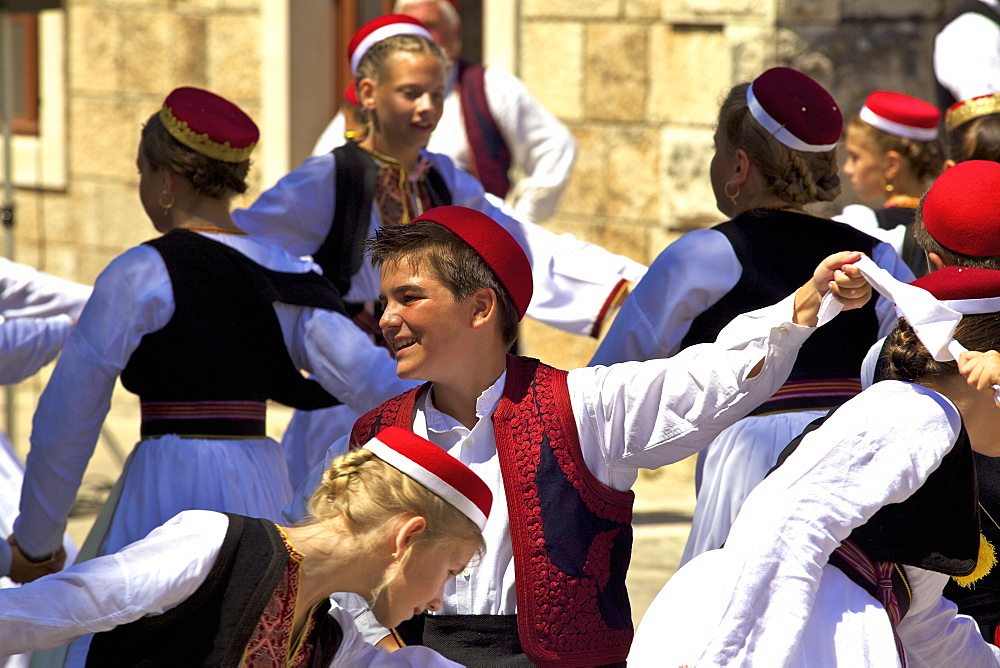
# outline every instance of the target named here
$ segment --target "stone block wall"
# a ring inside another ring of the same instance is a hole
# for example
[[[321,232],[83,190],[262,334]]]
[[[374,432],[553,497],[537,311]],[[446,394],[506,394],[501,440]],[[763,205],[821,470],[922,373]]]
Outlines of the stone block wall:
[[[519,73],[531,92],[571,128],[579,144],[579,156],[572,180],[550,227],[558,232],[570,232],[647,264],[672,240],[687,230],[720,222],[707,172],[713,152],[712,136],[719,102],[733,84],[750,80],[769,66],[793,66],[816,78],[833,93],[847,116],[855,113],[869,92],[883,87],[934,100],[931,54],[933,36],[955,0],[605,0],[520,0]],[[570,368],[587,362],[597,342],[580,340],[530,322],[521,335],[528,353]],[[848,191],[835,203],[816,208],[819,213],[833,213],[854,200]]]

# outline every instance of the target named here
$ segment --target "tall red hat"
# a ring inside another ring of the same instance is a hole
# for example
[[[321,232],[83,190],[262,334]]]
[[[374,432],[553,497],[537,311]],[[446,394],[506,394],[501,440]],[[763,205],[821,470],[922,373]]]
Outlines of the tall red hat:
[[[869,95],[859,113],[861,120],[882,131],[893,135],[926,142],[936,139],[941,117],[940,111],[933,105],[917,98],[897,92],[885,91],[876,91]]]
[[[956,102],[947,109],[945,116],[945,124],[946,130],[951,131],[964,124],[980,117],[1000,113],[1000,93],[994,93]]]
[[[456,507],[479,527],[480,531],[484,530],[492,502],[492,492],[483,480],[464,464],[450,455],[440,447],[413,433],[399,427],[388,427],[380,432],[363,446],[380,459],[408,476]]]
[[[1000,271],[978,268],[948,266],[923,276],[910,284],[926,290],[950,308],[963,314],[1000,313]]]
[[[259,130],[251,118],[235,104],[209,91],[192,87],[182,87],[174,90],[167,97],[159,113],[160,120],[172,137],[185,146],[207,157],[224,162],[238,163],[248,160],[259,138]]]
[[[400,14],[389,14],[370,21],[356,31],[348,46],[348,56],[352,73],[356,75],[360,62],[369,49],[379,42],[390,37],[400,35],[413,35],[422,36],[433,41],[431,34],[420,21],[412,17]]]
[[[957,164],[940,175],[925,196],[921,205],[920,214],[928,233],[938,242],[951,251],[965,255],[980,257],[1000,255],[1000,164],[992,161],[972,160]]]
[[[509,294],[518,313],[518,319],[523,318],[533,293],[531,266],[525,251],[510,233],[486,214],[470,208],[458,206],[443,206],[430,209],[411,222],[427,221],[439,224],[447,228],[472,247],[491,269]]]
[[[785,67],[777,67],[768,70],[755,79],[747,88],[747,101],[751,115],[764,129],[782,144],[796,151],[817,153],[833,150],[839,141],[843,127],[842,115],[833,97],[817,82],[799,71]]]

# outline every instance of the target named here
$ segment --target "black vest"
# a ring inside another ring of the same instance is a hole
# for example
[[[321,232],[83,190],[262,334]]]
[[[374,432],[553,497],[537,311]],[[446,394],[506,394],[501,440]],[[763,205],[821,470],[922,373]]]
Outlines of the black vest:
[[[274,524],[266,520],[228,514],[229,525],[217,559],[206,579],[196,592],[177,607],[162,614],[144,618],[103,633],[95,634],[91,643],[86,665],[97,667],[140,666],[146,667],[205,666],[240,666],[245,648],[271,596],[284,574],[289,556],[281,536]],[[315,624],[311,636],[315,647],[309,666],[328,666],[339,648],[343,634],[339,624],[328,613],[330,600],[325,600],[314,613]]]
[[[163,329],[145,335],[120,376],[124,386],[145,401],[273,400],[301,409],[314,409],[338,403],[314,381],[304,379],[289,357],[272,303],[277,302],[342,311],[340,299],[332,285],[317,273],[285,273],[268,270],[230,247],[188,230],[175,230],[147,243],[162,256],[171,281],[176,311]]]
[[[336,199],[332,224],[328,235],[313,256],[314,261],[323,269],[324,274],[336,287],[341,294],[346,294],[350,287],[351,279],[361,267],[364,256],[364,246],[367,239],[372,206],[375,195],[378,166],[370,154],[351,140],[333,151],[336,165],[335,182]],[[426,173],[427,184],[434,207],[450,205],[452,201],[447,185],[437,169],[432,166]]]
[[[994,8],[978,0],[963,0],[946,21],[945,26],[963,14],[970,13],[979,14],[1000,25],[1000,16]],[[952,105],[959,101],[955,98],[953,94],[936,80],[936,88],[939,107],[943,114]],[[969,63],[968,67],[975,67],[975,63]],[[986,94],[990,91],[984,90],[979,94]]]
[[[903,206],[894,206],[874,211],[879,228],[889,231],[901,225],[905,227],[903,242],[900,256],[914,274],[915,278],[920,278],[928,273],[927,259],[923,250],[916,241],[913,230],[913,224],[916,218],[916,208]]]
[[[714,341],[722,329],[738,315],[776,303],[796,290],[809,280],[820,261],[832,253],[845,250],[861,251],[870,255],[877,240],[845,224],[792,211],[754,210],[711,228],[725,234],[743,268],[739,281],[724,297],[694,319],[681,344],[683,348],[699,343]],[[842,313],[812,334],[800,350],[789,380],[855,378],[859,376],[861,363],[871,344],[877,339],[878,325],[873,298],[863,308]]]

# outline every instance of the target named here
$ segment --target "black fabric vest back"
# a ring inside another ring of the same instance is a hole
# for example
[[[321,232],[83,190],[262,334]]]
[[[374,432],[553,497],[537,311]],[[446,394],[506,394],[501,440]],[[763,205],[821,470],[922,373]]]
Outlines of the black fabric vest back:
[[[920,278],[928,273],[928,267],[926,257],[923,250],[915,240],[913,227],[916,217],[916,209],[911,207],[897,206],[876,210],[875,214],[878,225],[881,229],[891,230],[901,225],[905,226],[901,257],[914,274],[915,278]]]
[[[246,646],[271,596],[284,574],[289,556],[281,536],[274,524],[266,520],[228,514],[229,526],[216,561],[203,584],[179,606],[160,615],[144,618],[103,633],[94,634],[85,665],[102,668],[123,666],[162,667],[189,666],[239,666]],[[343,635],[340,625],[327,613],[330,605],[327,599],[314,612],[315,625],[311,636],[315,648],[309,666],[328,666],[339,648]]]
[[[945,26],[963,14],[970,13],[979,14],[1000,25],[1000,16],[994,8],[978,0],[963,0],[944,23]],[[935,80],[938,105],[943,114],[949,107],[958,101],[951,92]],[[975,67],[976,63],[969,63],[968,67]],[[983,90],[980,94],[988,94],[989,90]]]
[[[335,286],[341,295],[347,294],[351,284],[351,279],[362,265],[376,186],[377,165],[369,153],[352,141],[333,150],[336,165],[334,218],[328,235],[313,256],[314,261],[323,269],[324,274]],[[432,167],[426,172],[428,190],[434,207],[450,205],[452,201],[451,195],[446,183],[436,168]]]
[[[904,501],[883,506],[864,524],[854,529],[849,537],[874,561],[886,561],[909,565],[954,576],[965,576],[973,571],[977,563],[980,541],[980,521],[976,469],[971,444],[963,423],[957,442],[920,488]],[[808,425],[801,435],[786,446],[772,471],[779,467],[800,445],[808,433],[820,427],[834,411]]]
[[[334,287],[317,273],[282,273],[266,269],[230,247],[188,230],[175,230],[147,243],[162,256],[172,283],[175,311],[169,323],[162,329],[145,335],[120,376],[125,387],[145,401],[273,400],[304,410],[334,405],[338,402],[314,381],[305,379],[290,359],[272,303],[278,302],[340,311],[344,310]]]
[[[698,343],[714,341],[722,329],[738,315],[778,302],[796,290],[809,280],[820,261],[832,253],[844,250],[862,251],[870,255],[877,240],[845,224],[792,211],[757,210],[748,212],[713,228],[727,237],[742,267],[742,273],[737,284],[715,304],[695,318],[681,345],[682,349]],[[861,363],[868,349],[877,338],[878,324],[873,298],[863,308],[842,313],[812,334],[800,350],[789,380],[859,377]]]

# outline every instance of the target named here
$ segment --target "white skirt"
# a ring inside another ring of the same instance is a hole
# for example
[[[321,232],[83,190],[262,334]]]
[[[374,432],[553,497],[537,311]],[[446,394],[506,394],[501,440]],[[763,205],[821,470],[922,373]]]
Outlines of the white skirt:
[[[703,453],[704,467],[690,534],[680,563],[683,565],[699,554],[723,545],[743,503],[752,490],[762,481],[788,443],[801,434],[806,425],[825,414],[825,410],[785,412],[744,418],[720,433]]]
[[[343,436],[350,433],[359,414],[344,404],[310,411],[296,410],[286,428],[281,443],[288,469],[289,478],[292,488],[296,488],[318,463],[324,460],[329,447]]]
[[[168,435],[141,441],[130,456],[118,484],[118,498],[106,527],[96,524],[87,540],[88,545],[99,539],[97,555],[110,554],[141,538],[183,510],[196,509],[227,512],[279,521],[282,509],[290,502],[292,492],[282,451],[278,443],[270,438],[240,439],[199,439]]]

